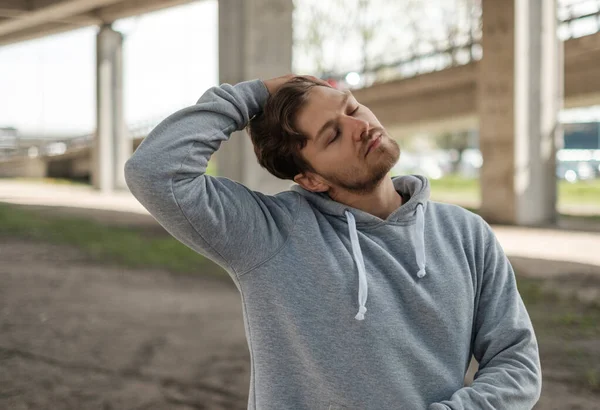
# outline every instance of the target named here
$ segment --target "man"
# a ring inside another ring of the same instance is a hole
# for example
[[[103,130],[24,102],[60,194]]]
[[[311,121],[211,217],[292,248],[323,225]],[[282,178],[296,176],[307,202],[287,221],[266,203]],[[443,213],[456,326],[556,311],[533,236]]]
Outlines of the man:
[[[257,80],[211,88],[194,105],[174,113],[152,131],[126,164],[126,180],[133,194],[175,238],[224,267],[239,288],[252,366],[248,408],[261,410],[392,409],[531,409],[540,396],[541,373],[536,336],[517,289],[513,270],[489,227],[481,218],[458,207],[429,201],[429,182],[421,176],[405,176],[392,179],[385,176],[399,157],[399,148],[368,108],[358,103],[352,95],[334,89],[313,77],[286,76],[262,82]],[[204,174],[210,157],[230,135],[248,125],[259,162],[275,176],[296,181],[291,190],[269,197],[233,181]],[[472,386],[464,387],[464,375],[473,354],[480,366]]]

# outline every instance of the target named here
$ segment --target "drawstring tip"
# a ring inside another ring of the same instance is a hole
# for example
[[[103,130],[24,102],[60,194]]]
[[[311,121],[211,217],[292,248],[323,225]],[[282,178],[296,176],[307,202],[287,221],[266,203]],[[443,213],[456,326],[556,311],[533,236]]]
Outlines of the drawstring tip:
[[[359,311],[355,317],[355,319],[360,321],[364,320],[364,314],[365,314],[367,310],[366,307],[362,306],[360,306],[359,309]]]
[[[417,275],[419,278],[423,278],[426,274],[425,268],[424,267],[422,268],[418,271]]]

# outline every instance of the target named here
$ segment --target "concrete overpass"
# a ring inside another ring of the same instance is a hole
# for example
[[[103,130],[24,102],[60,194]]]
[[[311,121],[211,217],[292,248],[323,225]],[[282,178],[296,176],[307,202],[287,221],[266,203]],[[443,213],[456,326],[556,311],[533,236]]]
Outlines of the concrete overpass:
[[[110,24],[116,20],[191,2],[191,0],[38,0],[1,0],[0,5],[0,45],[4,45],[42,37],[88,26]]]
[[[475,61],[468,64],[422,75],[374,85],[353,92],[359,101],[370,107],[377,116],[392,132],[395,137],[399,138],[421,132],[438,132],[479,128],[479,96],[480,61]],[[590,35],[564,41],[564,108],[571,108],[600,105],[600,32]]]
[[[404,79],[377,84],[353,92],[359,101],[370,107],[395,138],[413,135],[418,132],[440,132],[479,128],[478,99],[479,62],[475,61],[465,65]],[[564,67],[564,108],[574,108],[600,104],[600,76],[597,71],[600,66],[600,33],[564,41],[565,62]],[[54,177],[82,178],[90,175],[92,164],[91,137],[81,144],[76,144],[63,154],[24,162],[20,159],[8,164],[0,165],[0,175],[21,175],[40,176],[47,172]],[[133,150],[137,147],[145,135],[159,119],[147,125],[141,130],[133,129]]]
[[[103,191],[126,188],[123,172],[124,163],[132,153],[132,145],[123,119],[123,84],[122,51],[123,36],[110,26],[115,20],[187,3],[192,0],[0,0],[0,46],[28,40],[87,26],[99,26],[97,37],[97,125],[91,153],[92,185]],[[268,78],[291,72],[292,50],[292,0],[219,0],[219,82],[235,83],[251,78]],[[233,138],[231,142],[224,145],[220,152],[221,174],[245,182],[250,186],[261,187],[268,192],[277,192],[288,185],[267,175],[255,165],[255,160],[248,154],[252,151],[247,138]],[[23,169],[40,170],[42,159],[36,159],[37,164]]]
[[[371,106],[383,121],[399,132],[426,124],[479,124],[481,149],[484,159],[482,174],[482,213],[489,221],[522,224],[545,223],[555,218],[556,188],[554,173],[555,142],[559,136],[558,113],[563,101],[563,57],[557,36],[556,0],[482,0],[483,17],[482,44],[484,58],[479,62],[445,71],[372,87],[356,93],[360,100]],[[0,0],[0,45],[87,25],[100,25],[97,46],[97,93],[98,99],[97,130],[92,149],[92,179],[94,186],[102,190],[124,187],[123,164],[133,148],[123,125],[122,93],[122,36],[111,28],[110,23],[119,18],[178,4],[185,1],[119,0]],[[234,83],[250,78],[267,78],[291,71],[291,46],[292,0],[219,0],[219,54],[220,82]],[[218,152],[220,173],[267,193],[284,189],[289,183],[275,180],[257,167],[249,138],[233,138]],[[580,51],[590,47],[583,40],[570,46],[571,61],[579,60],[584,66],[567,67],[566,89],[572,92],[571,101],[595,101],[594,93],[588,92],[598,84],[591,72],[597,53]],[[586,75],[587,81],[579,82],[577,75]]]

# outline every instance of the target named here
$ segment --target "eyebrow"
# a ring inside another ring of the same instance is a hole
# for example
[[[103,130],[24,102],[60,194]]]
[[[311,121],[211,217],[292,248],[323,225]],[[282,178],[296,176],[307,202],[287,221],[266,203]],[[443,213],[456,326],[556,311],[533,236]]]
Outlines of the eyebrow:
[[[319,143],[321,138],[320,138],[326,129],[327,129],[333,125],[337,122],[337,118],[335,118],[327,121],[320,129],[317,133],[316,135],[315,142]],[[343,109],[347,103],[351,95],[351,91],[347,90],[345,91],[344,92],[344,96],[340,105]]]

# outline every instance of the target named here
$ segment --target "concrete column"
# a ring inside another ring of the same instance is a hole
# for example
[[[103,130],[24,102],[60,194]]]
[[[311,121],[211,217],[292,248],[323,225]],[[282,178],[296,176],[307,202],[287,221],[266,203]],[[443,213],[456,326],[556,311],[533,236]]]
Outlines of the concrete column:
[[[558,121],[558,113],[563,101],[562,46],[556,34],[556,0],[483,0],[483,34],[482,38],[483,58],[480,63],[479,84],[480,145],[483,157],[481,180],[482,203],[481,208],[482,216],[491,222],[524,225],[536,225],[552,222],[556,214],[555,146],[562,136]]]
[[[290,73],[292,58],[292,18],[293,4],[292,0],[219,0],[219,82],[232,84],[251,79],[266,79]],[[284,181],[276,178],[260,167],[255,156],[250,138],[245,132],[233,133],[229,141],[222,145],[216,156],[219,175],[224,176],[242,183],[251,189],[271,194],[288,189],[292,181]]]
[[[97,128],[92,151],[92,185],[97,189],[108,192],[117,189],[127,189],[124,177],[124,165],[126,161],[132,154],[132,144],[126,129],[123,112],[123,71],[122,54],[123,36],[109,25],[103,25],[97,36]]]

